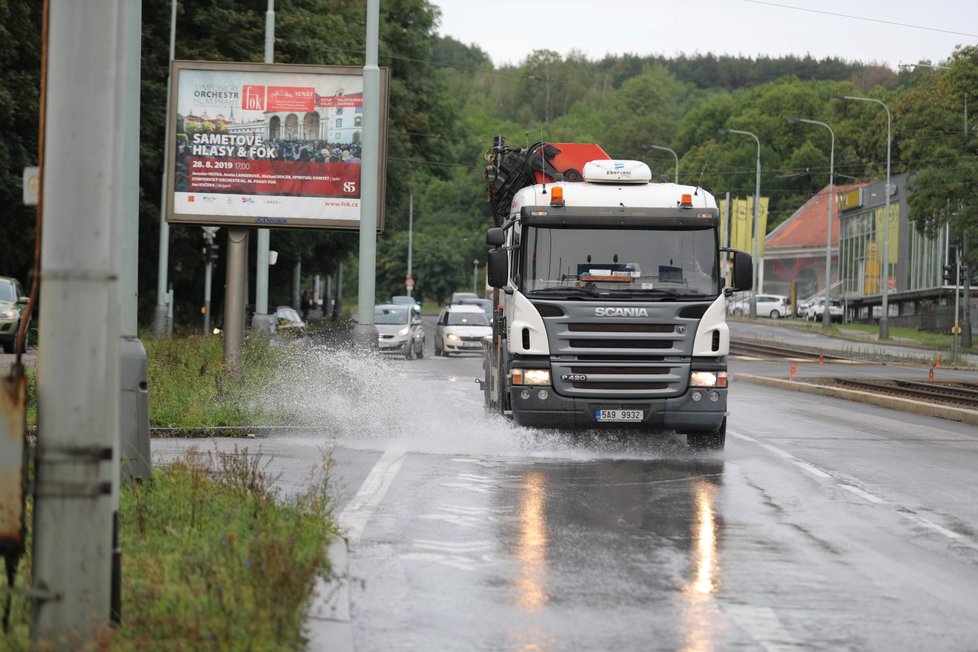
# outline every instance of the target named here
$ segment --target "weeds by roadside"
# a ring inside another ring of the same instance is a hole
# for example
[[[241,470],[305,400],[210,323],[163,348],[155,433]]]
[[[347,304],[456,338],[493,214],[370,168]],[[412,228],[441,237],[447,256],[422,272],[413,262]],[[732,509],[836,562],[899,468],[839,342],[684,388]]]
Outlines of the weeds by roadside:
[[[173,465],[154,468],[151,481],[124,485],[120,495],[120,541],[123,553],[122,588],[122,624],[105,636],[111,650],[295,650],[303,648],[303,606],[309,598],[317,577],[331,575],[326,547],[336,534],[328,488],[332,459],[328,452],[305,493],[283,498],[261,462],[260,451],[236,450],[230,453],[191,453]],[[14,652],[45,649],[44,644],[32,645],[29,641],[30,603],[24,598],[14,598],[11,616],[12,631],[0,639],[0,648]],[[30,553],[22,560],[17,586],[29,586]]]

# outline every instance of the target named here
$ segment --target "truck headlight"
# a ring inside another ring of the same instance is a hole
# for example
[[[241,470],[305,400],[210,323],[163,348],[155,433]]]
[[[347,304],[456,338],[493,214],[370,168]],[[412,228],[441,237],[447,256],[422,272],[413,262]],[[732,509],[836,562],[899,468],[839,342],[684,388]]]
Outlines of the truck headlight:
[[[511,371],[513,385],[551,385],[551,380],[550,371],[545,369],[522,369],[514,368]]]
[[[694,387],[707,387],[726,388],[728,379],[727,371],[693,371],[691,374],[690,385]]]

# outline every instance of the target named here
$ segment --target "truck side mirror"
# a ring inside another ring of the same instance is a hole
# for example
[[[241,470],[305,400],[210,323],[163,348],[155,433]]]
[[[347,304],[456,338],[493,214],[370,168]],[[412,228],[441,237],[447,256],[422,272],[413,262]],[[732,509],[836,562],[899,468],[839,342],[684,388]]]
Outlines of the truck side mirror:
[[[487,257],[487,282],[490,287],[499,288],[506,286],[508,282],[508,255],[506,251],[502,249],[493,249],[488,252]]]
[[[753,265],[752,256],[746,252],[733,250],[733,273],[732,286],[735,291],[750,291],[753,287]]]
[[[503,229],[496,227],[494,227],[487,230],[486,235],[486,244],[495,247],[501,246],[505,241],[505,237]]]

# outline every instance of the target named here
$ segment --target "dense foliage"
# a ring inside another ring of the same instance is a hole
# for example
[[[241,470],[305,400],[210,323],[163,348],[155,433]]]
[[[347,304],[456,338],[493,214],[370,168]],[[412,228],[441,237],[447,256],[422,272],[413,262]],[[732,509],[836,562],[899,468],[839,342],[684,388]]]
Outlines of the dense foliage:
[[[721,127],[750,131],[760,139],[762,164],[761,193],[770,197],[769,230],[788,217],[829,182],[829,134],[819,126],[787,123],[790,116],[824,121],[835,131],[835,183],[882,178],[886,169],[886,113],[875,103],[832,100],[837,95],[879,98],[892,113],[891,173],[914,172],[911,218],[926,231],[951,218],[958,236],[978,240],[974,186],[978,165],[974,132],[966,123],[966,100],[978,81],[978,53],[974,47],[958,48],[940,67],[921,66],[899,72],[875,65],[809,57],[753,58],[707,55],[669,57],[626,54],[593,61],[576,52],[534,51],[517,65],[496,67],[480,48],[437,35],[439,11],[431,0],[382,1],[380,63],[392,70],[385,206],[386,229],[377,241],[377,300],[405,292],[410,222],[415,294],[440,303],[455,289],[469,289],[485,261],[484,231],[489,222],[482,171],[482,154],[497,134],[516,144],[540,140],[598,142],[614,157],[647,160],[657,175],[673,176],[673,155],[650,145],[674,149],[678,156],[680,181],[741,197],[754,193],[756,145],[750,137],[717,134]],[[0,223],[0,273],[27,278],[33,229],[32,213],[19,205],[21,169],[35,160],[41,0],[0,1],[0,193],[5,213]],[[170,2],[143,2],[142,144],[140,230],[140,324],[147,324],[155,303]],[[275,60],[279,63],[363,64],[364,5],[362,0],[277,0]],[[262,61],[265,0],[201,0],[178,5],[176,58]],[[293,276],[301,264],[302,285],[309,286],[312,274],[331,274],[343,261],[346,299],[356,299],[356,233],[272,230],[272,247],[281,254],[269,277],[271,306],[292,302]],[[203,290],[201,235],[197,227],[171,227],[169,279],[175,290],[178,323],[195,323]],[[222,287],[214,283],[214,311],[220,316]]]

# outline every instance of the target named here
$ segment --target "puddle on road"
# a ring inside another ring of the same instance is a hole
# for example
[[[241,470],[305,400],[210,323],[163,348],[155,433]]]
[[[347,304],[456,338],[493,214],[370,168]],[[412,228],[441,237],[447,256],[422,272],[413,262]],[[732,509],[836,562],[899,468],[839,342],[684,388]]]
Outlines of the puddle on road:
[[[372,352],[311,347],[290,358],[258,401],[257,407],[300,429],[318,431],[345,447],[378,450],[401,448],[413,452],[440,454],[559,458],[574,461],[596,459],[656,459],[690,455],[683,437],[671,434],[648,436],[604,431],[573,433],[522,428],[500,416],[485,414],[481,388],[470,375],[448,376],[440,370],[432,374],[429,364],[379,356]]]

